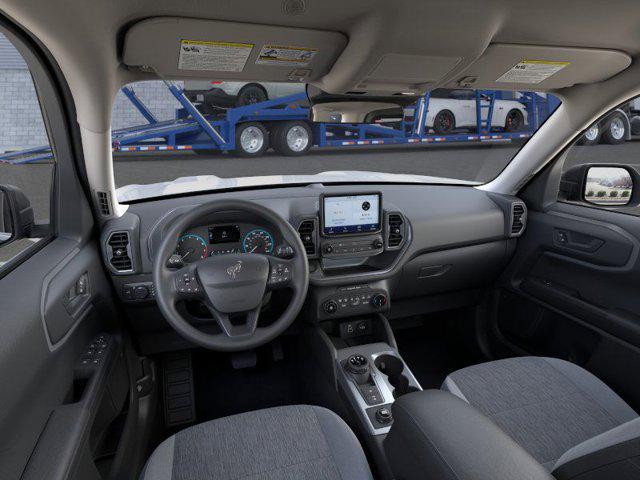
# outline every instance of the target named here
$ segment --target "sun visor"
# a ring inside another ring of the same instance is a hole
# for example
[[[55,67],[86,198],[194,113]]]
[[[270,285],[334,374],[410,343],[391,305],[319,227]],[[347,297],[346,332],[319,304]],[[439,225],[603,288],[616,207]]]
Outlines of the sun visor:
[[[245,80],[259,79],[265,81],[305,81],[317,80],[327,73],[347,44],[347,38],[341,33],[308,29],[170,17],[149,19],[133,25],[126,33],[122,58],[124,64],[130,67],[153,70],[169,78],[191,78],[196,77],[222,79]]]
[[[531,90],[540,91],[553,90],[578,84],[593,83],[605,80],[627,68],[631,63],[631,58],[621,51],[596,49],[503,44],[491,44],[476,61],[453,80],[446,83],[447,88],[478,88],[494,90]]]

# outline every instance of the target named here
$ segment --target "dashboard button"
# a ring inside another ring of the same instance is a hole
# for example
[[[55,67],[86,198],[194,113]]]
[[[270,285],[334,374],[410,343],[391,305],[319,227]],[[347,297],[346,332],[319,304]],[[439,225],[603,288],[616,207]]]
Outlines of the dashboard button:
[[[374,295],[371,301],[372,305],[376,308],[380,308],[384,307],[387,303],[387,297],[383,294],[378,294]]]
[[[144,299],[148,297],[149,295],[149,289],[145,286],[141,285],[134,287],[133,293],[133,297],[136,299]]]
[[[329,301],[324,304],[324,311],[329,314],[333,314],[337,311],[338,307],[337,303],[334,301]]]

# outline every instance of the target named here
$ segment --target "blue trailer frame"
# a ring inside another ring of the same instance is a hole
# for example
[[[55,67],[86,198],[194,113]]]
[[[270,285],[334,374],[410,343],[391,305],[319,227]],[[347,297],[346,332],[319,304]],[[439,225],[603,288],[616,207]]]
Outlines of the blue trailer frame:
[[[228,109],[224,115],[205,115],[187,98],[182,89],[169,82],[165,82],[169,91],[182,106],[176,112],[176,119],[160,122],[139,98],[131,87],[123,87],[123,93],[146,120],[148,124],[112,131],[112,147],[114,152],[188,150],[207,150],[236,151],[236,134],[240,125],[257,121],[269,129],[280,122],[293,121],[305,121],[311,126],[313,134],[313,145],[320,147],[342,147],[393,144],[476,142],[522,139],[529,138],[560,103],[557,98],[550,96],[546,98],[531,92],[522,93],[520,98],[515,99],[524,105],[528,113],[528,128],[515,132],[507,132],[491,127],[495,100],[506,99],[510,92],[476,90],[476,126],[475,131],[439,135],[432,133],[426,125],[430,94],[420,97],[414,106],[412,116],[405,115],[392,126],[377,124],[310,123],[310,109],[303,104],[307,101],[306,94],[302,93],[245,106]],[[0,155],[0,161],[16,164],[36,162],[53,158],[50,146],[31,149]],[[484,119],[483,110],[488,110]]]

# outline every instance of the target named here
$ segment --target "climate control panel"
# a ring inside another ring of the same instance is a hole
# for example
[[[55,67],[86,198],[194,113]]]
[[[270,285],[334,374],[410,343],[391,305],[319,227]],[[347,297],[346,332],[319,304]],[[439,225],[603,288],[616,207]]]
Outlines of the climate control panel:
[[[371,235],[371,236],[352,238],[348,239],[344,238],[329,239],[322,242],[321,249],[322,257],[327,258],[358,257],[378,255],[384,251],[384,243],[382,235]]]
[[[321,313],[321,317],[326,318],[348,316],[379,312],[387,310],[389,306],[389,299],[386,291],[379,289],[372,289],[367,285],[356,285],[352,286],[342,287],[337,293],[326,298],[320,303]]]

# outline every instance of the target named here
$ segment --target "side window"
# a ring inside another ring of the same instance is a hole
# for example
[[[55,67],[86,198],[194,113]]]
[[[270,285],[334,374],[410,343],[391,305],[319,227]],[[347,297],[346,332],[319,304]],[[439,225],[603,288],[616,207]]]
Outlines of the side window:
[[[45,126],[42,112],[32,77],[27,65],[19,52],[5,36],[0,33],[0,274],[10,265],[15,264],[24,253],[52,234],[52,192],[55,162]]]
[[[559,200],[577,204],[635,215],[640,215],[640,96],[613,109],[589,127],[564,155],[563,180]]]

